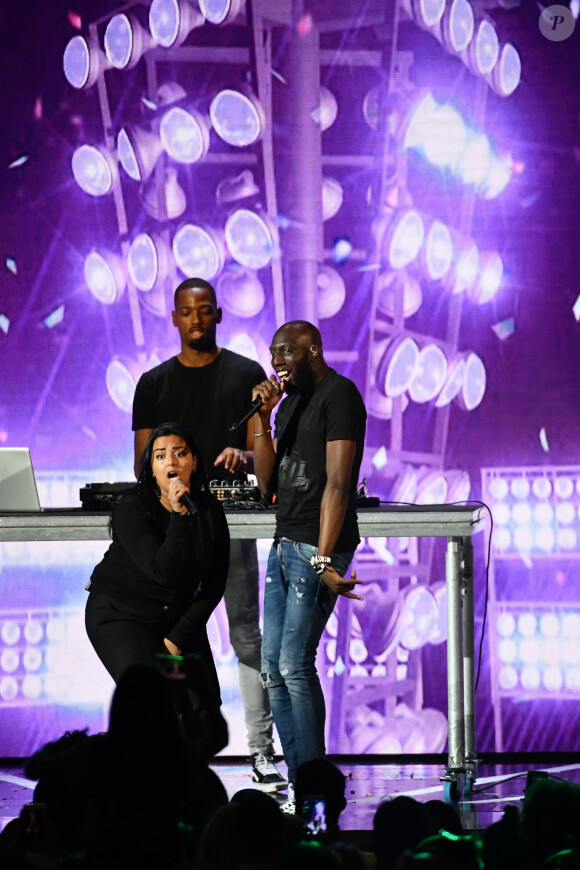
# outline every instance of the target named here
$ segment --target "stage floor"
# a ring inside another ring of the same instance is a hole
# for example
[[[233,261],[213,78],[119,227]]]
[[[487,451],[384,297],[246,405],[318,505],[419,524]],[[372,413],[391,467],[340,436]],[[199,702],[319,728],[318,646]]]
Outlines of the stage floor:
[[[445,772],[445,763],[377,763],[377,759],[358,761],[342,757],[333,759],[347,777],[347,806],[340,819],[342,831],[354,833],[349,838],[368,845],[374,814],[381,800],[407,794],[420,801],[435,799],[443,800],[443,790],[440,778]],[[481,763],[471,799],[458,802],[457,807],[466,830],[482,829],[500,819],[507,803],[521,808],[529,770],[544,770],[552,777],[580,784],[580,759],[577,754],[573,757],[533,757],[533,762],[512,760],[508,763]],[[32,800],[35,782],[25,778],[21,766],[0,766],[0,829],[12,818],[17,816],[23,804]],[[250,767],[246,760],[223,759],[212,765],[224,784],[230,797],[239,790],[251,786]],[[278,800],[283,801],[286,793],[280,792]]]

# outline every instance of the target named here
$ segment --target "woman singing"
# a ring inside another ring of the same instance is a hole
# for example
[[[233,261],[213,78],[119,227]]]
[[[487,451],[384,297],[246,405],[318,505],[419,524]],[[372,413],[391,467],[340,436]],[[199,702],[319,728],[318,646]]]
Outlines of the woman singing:
[[[112,544],[91,575],[85,620],[88,636],[103,664],[116,682],[127,668],[134,663],[155,663],[157,654],[186,655],[194,652],[204,665],[207,676],[206,686],[219,706],[219,685],[206,630],[206,623],[223,595],[229,565],[229,531],[222,507],[208,490],[192,435],[178,424],[166,423],[157,427],[150,436],[144,451],[137,485],[120,499],[114,509],[111,521]],[[199,669],[195,691],[205,694],[199,683]]]

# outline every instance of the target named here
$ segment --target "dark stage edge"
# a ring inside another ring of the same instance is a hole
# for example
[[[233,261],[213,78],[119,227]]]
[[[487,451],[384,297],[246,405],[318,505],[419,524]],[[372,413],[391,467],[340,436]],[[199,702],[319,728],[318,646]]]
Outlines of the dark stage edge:
[[[355,842],[364,847],[370,846],[370,835],[375,811],[382,800],[405,794],[422,802],[434,799],[444,800],[441,778],[445,773],[447,756],[432,756],[389,756],[387,761],[385,756],[330,756],[347,777],[347,806],[340,819],[345,840]],[[525,790],[528,770],[544,770],[552,777],[580,784],[580,753],[520,754],[502,753],[483,756],[472,795],[458,802],[456,806],[466,831],[480,830],[499,820],[508,804],[521,808]],[[0,829],[12,818],[16,817],[24,803],[31,801],[35,782],[24,778],[22,759],[0,759]],[[224,757],[214,760],[212,767],[220,777],[230,797],[242,788],[251,787],[250,765],[247,758]],[[287,793],[279,791],[278,798],[282,803]],[[279,769],[286,771],[282,761]]]

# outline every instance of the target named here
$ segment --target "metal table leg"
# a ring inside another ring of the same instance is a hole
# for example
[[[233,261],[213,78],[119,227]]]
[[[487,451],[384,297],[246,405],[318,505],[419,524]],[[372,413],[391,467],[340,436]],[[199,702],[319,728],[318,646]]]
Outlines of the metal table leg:
[[[470,793],[476,774],[474,676],[474,615],[473,592],[473,553],[471,540],[467,538],[449,537],[447,545],[446,562],[447,617],[448,718],[448,765],[443,780],[445,798],[449,803],[459,800],[465,790]]]
[[[443,779],[445,800],[457,801],[463,789],[465,772],[465,735],[463,649],[463,630],[461,588],[461,538],[450,537],[447,544],[446,559],[447,625],[447,672],[448,694],[448,766]]]
[[[466,791],[470,791],[477,775],[477,755],[475,745],[475,655],[474,630],[474,593],[473,570],[473,546],[470,538],[463,538],[463,564],[462,581],[463,617],[462,621],[463,631],[463,680],[465,727],[465,749]]]
[[[463,673],[463,633],[461,587],[461,538],[448,538],[446,561],[447,604],[447,650],[448,688],[449,766],[454,768],[463,767],[465,756],[465,735]]]

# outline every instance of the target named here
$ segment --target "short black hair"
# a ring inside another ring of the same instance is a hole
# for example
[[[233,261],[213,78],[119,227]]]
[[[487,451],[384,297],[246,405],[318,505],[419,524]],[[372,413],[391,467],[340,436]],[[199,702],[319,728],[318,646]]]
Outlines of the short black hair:
[[[207,280],[197,277],[187,278],[178,285],[174,293],[174,307],[177,308],[177,301],[179,293],[183,290],[190,289],[194,289],[198,288],[207,290],[210,294],[213,303],[217,308],[217,299],[215,289]]]

